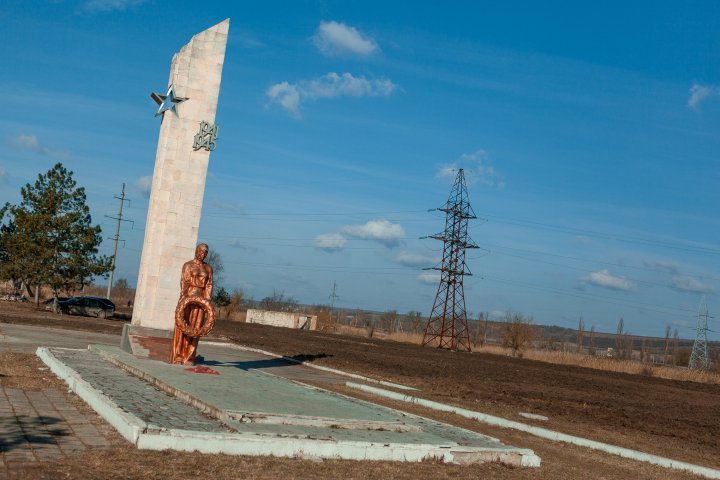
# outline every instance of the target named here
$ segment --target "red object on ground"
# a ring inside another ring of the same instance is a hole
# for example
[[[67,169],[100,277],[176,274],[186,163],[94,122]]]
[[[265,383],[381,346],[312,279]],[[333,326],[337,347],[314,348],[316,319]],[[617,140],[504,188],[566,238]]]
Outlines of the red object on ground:
[[[208,367],[200,365],[194,367],[183,369],[186,371],[194,373],[200,373],[216,375],[221,375],[216,371]]]

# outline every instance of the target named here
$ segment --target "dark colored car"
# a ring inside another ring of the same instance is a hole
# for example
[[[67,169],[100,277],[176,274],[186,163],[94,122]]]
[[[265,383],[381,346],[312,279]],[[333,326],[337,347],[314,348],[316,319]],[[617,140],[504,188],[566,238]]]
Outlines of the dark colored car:
[[[60,312],[67,314],[91,316],[95,316],[99,318],[107,318],[113,315],[115,308],[115,304],[106,298],[86,296],[84,297],[74,297],[58,302]]]
[[[53,302],[54,300],[55,299],[51,298],[45,301],[45,310],[51,311],[53,307]],[[65,301],[69,299],[68,297],[58,297],[58,302]]]

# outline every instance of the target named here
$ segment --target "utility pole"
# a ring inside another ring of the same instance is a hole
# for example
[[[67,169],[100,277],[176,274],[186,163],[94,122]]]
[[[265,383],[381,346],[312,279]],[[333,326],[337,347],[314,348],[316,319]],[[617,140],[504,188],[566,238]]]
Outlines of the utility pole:
[[[436,209],[446,213],[445,231],[429,237],[443,242],[443,256],[441,265],[431,269],[440,271],[441,277],[433,307],[425,329],[422,346],[430,344],[439,348],[471,351],[463,284],[464,276],[472,275],[466,266],[465,257],[466,249],[480,248],[473,243],[468,234],[468,221],[477,218],[469,202],[463,169],[459,169],[455,182],[445,206]]]
[[[710,368],[710,359],[708,349],[707,341],[708,323],[708,318],[715,318],[708,315],[707,305],[706,305],[704,297],[699,308],[696,330],[696,337],[691,354],[688,367],[690,369],[697,369],[706,370]]]
[[[332,292],[329,297],[331,301],[331,317],[332,317],[334,313],[334,309],[335,301],[338,297],[339,298],[336,294],[336,290],[337,284],[336,286],[336,281],[333,282],[333,287]]]
[[[113,279],[116,263],[116,259],[118,244],[120,237],[119,237],[123,211],[123,205],[125,200],[125,183],[123,183],[121,196],[115,196],[113,197],[120,200],[119,211],[117,217],[105,216],[117,220],[115,236],[109,238],[114,241],[114,248],[111,263],[111,267],[108,285],[107,289],[106,298],[110,299],[111,291],[113,283]],[[128,219],[123,221],[129,221]]]

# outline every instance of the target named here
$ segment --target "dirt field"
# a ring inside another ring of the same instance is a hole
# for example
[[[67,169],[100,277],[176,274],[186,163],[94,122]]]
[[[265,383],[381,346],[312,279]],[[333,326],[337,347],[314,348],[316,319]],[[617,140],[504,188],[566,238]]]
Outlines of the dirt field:
[[[717,410],[720,400],[720,386],[678,381],[565,366],[490,354],[453,352],[401,343],[337,336],[330,334],[264,327],[252,324],[223,324],[216,328],[216,334],[222,334],[240,343],[289,355],[327,355],[318,359],[317,363],[419,388],[418,396],[613,444],[716,468],[720,468],[720,415]],[[532,421],[519,416],[520,411],[548,416],[550,421]]]
[[[317,332],[301,331],[230,322],[219,322],[212,335],[232,339],[238,343],[289,355],[314,355],[316,363],[416,387],[419,396],[559,431],[714,468],[720,468],[720,415],[716,412],[720,401],[720,386],[658,379],[644,376],[599,371],[480,353],[457,353],[405,344]],[[581,448],[551,442],[517,432],[487,426],[449,414],[367,396],[370,400],[492,435],[510,444],[535,450],[544,462],[539,470],[515,470],[497,465],[488,465],[465,470],[450,466],[429,464],[409,465],[343,462],[311,462],[295,460],[259,459],[236,459],[219,456],[202,456],[210,469],[218,473],[215,478],[236,478],[219,475],[225,468],[264,465],[264,473],[255,472],[242,478],[272,478],[271,472],[290,478],[543,478],[548,479],[583,478],[697,478],[688,474],[658,468]],[[109,333],[121,331],[122,322],[63,316],[31,311],[25,306],[8,308],[0,303],[0,322],[41,324]],[[83,460],[97,465],[97,478],[102,478],[106,462],[137,460],[153,464],[156,453],[130,450],[113,452],[114,459]],[[192,467],[191,455],[171,454],[178,472],[187,475]],[[75,479],[77,464],[66,460],[58,470]],[[519,416],[519,412],[542,414],[551,418],[546,422],[529,420]],[[346,393],[361,397],[360,393],[339,388]],[[114,478],[138,478],[128,471],[126,476]]]

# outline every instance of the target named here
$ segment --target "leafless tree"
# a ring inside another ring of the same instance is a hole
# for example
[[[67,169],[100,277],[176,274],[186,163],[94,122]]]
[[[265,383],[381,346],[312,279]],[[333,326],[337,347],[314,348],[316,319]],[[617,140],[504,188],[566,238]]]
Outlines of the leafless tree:
[[[211,266],[213,270],[213,282],[216,288],[223,283],[225,270],[224,263],[220,254],[215,250],[209,250],[204,262]]]
[[[475,346],[483,347],[486,342],[489,328],[489,314],[481,312],[478,316],[478,321],[474,323],[474,327],[471,331],[472,341]]]
[[[260,302],[260,308],[264,310],[279,311],[295,311],[299,305],[297,300],[290,296],[285,296],[284,292],[273,291],[272,296],[263,298]]]
[[[615,341],[616,341],[617,355],[617,359],[631,359],[633,350],[634,339],[630,333],[625,330],[623,317],[621,317],[618,323]]]
[[[578,322],[577,337],[577,353],[580,353],[582,351],[582,347],[584,334],[584,322],[582,317],[580,317]]]
[[[592,325],[588,336],[588,354],[592,356],[596,356],[595,339],[595,327],[596,326]]]
[[[407,317],[410,321],[412,327],[413,333],[419,333],[422,326],[422,322],[423,318],[421,312],[412,310],[407,313]]]
[[[398,319],[399,319],[398,314],[396,310],[388,310],[382,315],[381,320],[383,329],[389,333],[392,333],[398,331],[399,324]]]
[[[515,313],[507,312],[505,319],[504,332],[503,330],[502,343],[503,347],[512,349],[513,356],[522,356],[522,352],[532,341],[534,337],[533,317],[524,318],[520,313]]]
[[[665,334],[664,350],[663,363],[667,363],[670,349],[671,335],[671,329],[670,325],[666,325]]]
[[[235,288],[230,295],[229,302],[226,306],[226,318],[228,319],[234,313],[238,312],[242,309],[244,301],[244,293],[242,289]]]

